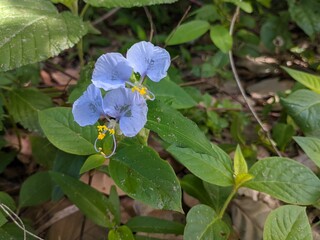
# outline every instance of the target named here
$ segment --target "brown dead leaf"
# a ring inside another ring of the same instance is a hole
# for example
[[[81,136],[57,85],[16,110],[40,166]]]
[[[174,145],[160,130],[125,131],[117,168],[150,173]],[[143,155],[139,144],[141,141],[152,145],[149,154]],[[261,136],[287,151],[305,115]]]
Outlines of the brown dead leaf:
[[[20,132],[20,140],[21,146],[19,146],[19,139],[17,135],[11,130],[7,131],[6,132],[4,138],[7,143],[7,147],[8,146],[14,149],[19,150],[20,147],[20,151],[17,156],[17,157],[21,162],[25,164],[29,164],[31,162],[32,150],[31,143],[28,135],[22,132]]]

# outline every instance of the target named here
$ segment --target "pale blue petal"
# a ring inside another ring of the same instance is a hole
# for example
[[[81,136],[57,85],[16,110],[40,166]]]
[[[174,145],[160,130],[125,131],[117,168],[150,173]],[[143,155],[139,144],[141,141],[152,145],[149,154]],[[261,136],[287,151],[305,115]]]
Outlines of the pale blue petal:
[[[125,58],[119,53],[108,53],[99,57],[95,65],[92,77],[92,81],[95,86],[99,88],[102,88],[107,91],[113,89],[124,86],[126,81],[128,81],[132,73],[132,68],[129,64],[126,58]]]
[[[119,120],[122,114],[123,109],[125,109],[127,105],[131,106],[132,100],[128,94],[128,92],[131,92],[131,90],[126,88],[121,87],[110,91],[106,94],[103,100],[104,106],[104,112],[111,117],[115,118],[115,119]]]
[[[170,56],[168,52],[164,49],[156,46],[149,42],[142,41],[133,45],[128,51],[126,56],[128,60],[133,68],[135,72],[139,72],[142,77],[147,76],[153,81],[158,82],[162,79],[167,75],[167,71],[170,65]]]
[[[119,123],[120,129],[126,137],[133,137],[139,133],[146,123],[147,121],[147,113],[148,109],[145,100],[143,104],[135,105],[131,107],[131,114],[125,115],[121,117]]]
[[[134,72],[138,72],[142,77],[146,76],[146,73],[153,54],[154,46],[152,43],[143,41],[133,45],[127,52],[126,56],[129,62],[133,68]]]
[[[103,105],[101,91],[92,84],[91,84],[79,99],[76,100],[73,105],[72,111],[74,118],[74,119],[80,126],[84,126],[91,125],[95,124],[99,118],[103,113]]]

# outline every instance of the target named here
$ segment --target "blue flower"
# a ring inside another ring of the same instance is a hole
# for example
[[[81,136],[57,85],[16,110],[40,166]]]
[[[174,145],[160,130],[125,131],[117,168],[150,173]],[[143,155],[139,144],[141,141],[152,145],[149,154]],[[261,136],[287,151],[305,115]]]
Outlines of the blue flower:
[[[126,88],[118,88],[107,93],[103,99],[104,107],[104,112],[109,116],[116,119],[119,123],[119,127],[123,134],[128,137],[132,137],[138,134],[141,129],[143,128],[146,123],[147,119],[147,113],[148,109],[147,106],[146,101],[138,92],[134,92],[130,89]]]
[[[158,82],[167,75],[167,71],[170,65],[170,55],[165,49],[155,46],[149,42],[142,41],[133,45],[128,51],[125,59],[120,53],[107,53],[98,58],[95,67],[92,78],[92,81],[96,87],[102,88],[107,91],[111,89],[115,89],[121,87],[125,87],[125,83],[130,80],[130,76],[132,75],[132,71],[140,74],[141,78],[140,83],[142,83],[144,78],[147,76],[154,82]]]
[[[84,126],[91,125],[95,124],[102,114],[104,114],[103,107],[103,102],[101,92],[99,88],[97,88],[92,84],[90,84],[87,89],[80,98],[75,101],[73,105],[72,111],[74,118],[74,119],[80,126]]]

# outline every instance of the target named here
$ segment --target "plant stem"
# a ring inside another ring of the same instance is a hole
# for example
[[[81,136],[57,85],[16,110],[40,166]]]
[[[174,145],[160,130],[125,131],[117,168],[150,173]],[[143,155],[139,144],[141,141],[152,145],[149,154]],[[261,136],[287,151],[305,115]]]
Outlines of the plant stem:
[[[222,219],[221,218],[223,217],[226,210],[229,204],[236,193],[238,189],[235,185],[232,191],[225,202],[220,212],[219,213],[218,218]]]
[[[87,2],[81,11],[80,15],[78,15],[82,18],[83,18],[86,12],[90,6]]]
[[[78,43],[77,42],[77,47],[78,55],[80,63],[80,69],[82,69],[84,65],[84,61],[83,46],[83,41],[82,37]]]

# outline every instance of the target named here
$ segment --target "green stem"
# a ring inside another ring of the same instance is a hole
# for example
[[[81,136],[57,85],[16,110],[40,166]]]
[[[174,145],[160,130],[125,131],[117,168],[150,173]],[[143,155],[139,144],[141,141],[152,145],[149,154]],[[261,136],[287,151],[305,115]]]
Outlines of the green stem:
[[[83,18],[86,12],[90,6],[88,3],[86,3],[81,12],[79,16],[82,18]]]
[[[74,15],[78,15],[78,1],[74,1],[72,5],[70,11],[71,9],[71,11]]]
[[[232,191],[225,202],[220,212],[219,213],[218,218],[220,218],[220,220],[223,216],[229,204],[236,193],[238,189],[235,185]]]
[[[79,57],[80,64],[80,68],[82,69],[84,65],[84,61],[83,46],[83,39],[80,39],[80,40],[77,44],[78,57]]]

